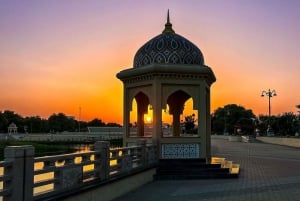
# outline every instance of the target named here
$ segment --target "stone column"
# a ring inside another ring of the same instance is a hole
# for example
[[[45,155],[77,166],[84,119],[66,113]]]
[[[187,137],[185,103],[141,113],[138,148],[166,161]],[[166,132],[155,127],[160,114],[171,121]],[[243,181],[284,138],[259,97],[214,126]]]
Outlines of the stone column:
[[[144,107],[141,106],[143,105],[138,105],[137,110],[137,136],[139,137],[144,136],[144,112],[145,114],[144,109],[145,111]]]
[[[137,142],[137,146],[141,147],[141,153],[140,151],[141,159],[140,157],[141,162],[140,162],[142,167],[145,167],[147,164],[147,160],[146,145],[146,140],[145,140],[141,139],[143,140],[138,140]]]
[[[205,82],[202,82],[200,86],[200,112],[198,112],[198,118],[199,122],[198,129],[198,135],[199,135],[201,139],[200,152],[200,157],[203,158],[207,158],[207,136],[207,120],[208,122],[207,115],[208,110],[207,112],[208,105],[206,97],[206,91]]]
[[[98,152],[100,152],[95,154],[95,170],[97,177],[98,177],[102,180],[106,180],[109,179],[110,165],[110,143],[107,141],[97,141],[94,145],[94,151]]]
[[[4,168],[4,175],[12,175],[12,180],[10,184],[5,182],[4,181],[3,188],[11,187],[12,191],[12,194],[10,198],[4,197],[3,201],[13,200],[14,201],[33,201],[34,171],[34,147],[30,145],[26,146],[9,146],[4,149],[4,161],[12,161],[12,168]]]
[[[210,90],[209,86],[206,90],[206,102],[207,108],[206,113],[207,125],[207,129],[206,136],[207,134],[206,145],[207,151],[206,156],[209,161],[210,161],[211,157],[211,118],[210,111],[211,113],[210,108]]]
[[[173,118],[173,125],[172,123],[173,129],[173,136],[176,137],[180,137],[181,129],[180,120],[180,116],[182,113],[184,109],[184,105],[185,99],[177,99],[179,100],[174,100],[170,102],[169,103],[170,110],[170,114],[172,114]]]
[[[162,95],[162,87],[160,81],[156,80],[153,83],[152,93],[153,95],[153,99],[152,97],[153,103],[153,122],[152,139],[152,143],[158,145],[158,155],[160,155],[160,150],[159,148],[160,144],[160,140],[162,137],[162,104],[161,102],[162,98],[161,93]]]
[[[126,147],[127,145],[127,138],[130,137],[130,125],[129,127],[130,121],[130,109],[128,97],[128,91],[124,83],[123,100],[123,133],[123,146]]]
[[[173,134],[175,137],[179,137],[181,132],[180,123],[180,116],[181,112],[178,108],[174,108],[174,110],[172,111],[174,111],[172,115],[173,115]]]
[[[161,138],[163,137],[162,134],[162,94],[162,85],[160,81],[158,80],[154,80],[153,83],[153,125],[152,140],[152,144],[158,145],[157,146],[157,158],[160,158],[160,151],[161,153],[160,146]]]

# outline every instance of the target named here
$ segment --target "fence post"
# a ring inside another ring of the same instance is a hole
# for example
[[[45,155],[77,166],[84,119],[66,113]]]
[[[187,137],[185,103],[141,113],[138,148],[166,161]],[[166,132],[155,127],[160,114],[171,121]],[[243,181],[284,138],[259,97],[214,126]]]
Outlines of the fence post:
[[[147,163],[147,159],[146,144],[146,140],[142,139],[138,140],[137,141],[137,146],[139,146],[141,151],[140,152],[140,156],[141,158],[140,157],[141,165],[142,167],[146,167],[148,165]]]
[[[12,164],[12,169],[5,169],[5,174],[12,176],[12,180],[10,185],[12,190],[11,198],[3,198],[4,201],[8,200],[19,201],[29,201],[33,200],[34,165],[34,147],[30,145],[24,146],[9,146],[4,149],[4,161],[12,161],[13,165]],[[8,184],[4,183],[4,188]]]
[[[127,174],[129,172],[133,169],[132,164],[132,159],[130,155],[124,154],[126,155],[122,155],[121,162],[121,171],[123,174]]]
[[[106,141],[96,141],[94,145],[94,151],[98,152],[100,152],[95,154],[95,168],[96,176],[102,180],[106,180],[109,179],[110,167],[110,142]]]
[[[31,201],[33,200],[34,178],[34,160],[35,150],[33,146],[29,145],[30,146],[23,146],[24,148],[24,156],[25,163],[24,168],[25,166],[24,184],[24,201]]]

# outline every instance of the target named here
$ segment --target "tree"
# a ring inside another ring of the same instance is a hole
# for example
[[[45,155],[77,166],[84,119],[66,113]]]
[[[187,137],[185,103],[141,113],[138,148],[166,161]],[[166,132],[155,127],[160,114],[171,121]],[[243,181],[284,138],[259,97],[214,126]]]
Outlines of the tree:
[[[279,121],[281,121],[282,122],[278,124],[281,125],[285,125],[283,126],[285,127],[281,126],[280,133],[284,134],[285,135],[293,135],[297,132],[298,128],[297,115],[291,112],[287,113],[285,113],[279,117]]]
[[[274,116],[273,114],[270,118],[270,125],[275,135],[293,135],[298,131],[300,127],[299,122],[299,117],[295,114],[291,112],[287,112],[280,115]],[[258,119],[258,123],[257,126],[259,129],[261,134],[263,134],[267,132],[267,130],[269,122],[269,116],[264,115],[260,115]]]
[[[44,133],[49,132],[49,128],[48,121],[45,119],[43,119],[38,116],[35,116],[31,117],[26,117],[24,120],[24,132],[27,133]]]
[[[8,128],[9,124],[14,123],[18,126],[18,132],[23,133],[48,133],[49,131],[54,132],[60,132],[67,131],[71,132],[78,131],[80,126],[80,131],[87,131],[87,126],[111,126],[122,127],[122,125],[112,122],[106,124],[100,119],[96,118],[89,122],[83,121],[79,122],[72,117],[69,117],[62,113],[55,114],[55,113],[51,115],[48,119],[43,119],[38,116],[26,117],[24,118],[20,115],[12,111],[7,110],[3,112],[0,111],[0,133],[6,133]]]
[[[76,123],[74,119],[66,116],[65,114],[61,113],[57,114],[55,114],[51,115],[48,119],[49,127],[52,133],[53,132],[57,132],[70,131],[75,131]]]
[[[271,125],[276,135],[293,135],[297,132],[299,128],[299,124],[298,120],[297,115],[291,112],[287,112],[277,116],[272,119],[272,125]]]
[[[195,115],[193,114],[191,115],[185,116],[184,126],[185,130],[185,132],[189,134],[193,133],[195,125],[195,120],[196,122],[195,117]]]
[[[298,111],[298,120],[297,118],[298,122],[297,120],[298,124],[297,123],[298,130],[297,131],[299,136],[300,132],[300,104],[298,104],[299,105],[296,105],[297,110],[298,109],[297,113]]]
[[[105,123],[101,121],[103,120],[99,119],[96,118],[92,120],[87,123],[87,126],[92,127],[98,127],[105,126]]]
[[[7,131],[7,126],[8,128],[9,124],[14,123],[17,125],[18,129],[19,132],[23,132],[24,120],[21,116],[12,111],[7,110],[3,112],[1,116],[2,116],[1,118],[3,122],[1,123],[2,125],[2,129],[0,130],[5,130],[6,133]]]
[[[246,109],[242,106],[239,106],[235,104],[229,104],[219,108],[212,114],[212,131],[213,133],[224,134],[229,133],[233,134],[237,134],[238,129],[239,131],[240,129],[242,133],[248,134],[252,134],[254,133],[255,121],[256,118],[251,109]]]
[[[111,127],[121,127],[123,126],[117,123],[112,122],[108,122],[106,125],[106,126]]]
[[[8,121],[5,116],[1,111],[0,114],[0,133],[8,132],[7,131]]]
[[[295,106],[297,107],[296,108],[299,110],[297,111],[299,116],[298,117],[300,121],[300,104]]]

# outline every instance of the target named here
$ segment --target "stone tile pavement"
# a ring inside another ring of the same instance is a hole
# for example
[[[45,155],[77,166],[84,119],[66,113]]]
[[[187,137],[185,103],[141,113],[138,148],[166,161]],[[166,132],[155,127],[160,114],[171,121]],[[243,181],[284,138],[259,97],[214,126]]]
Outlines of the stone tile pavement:
[[[240,175],[238,179],[192,180],[181,180],[153,181],[113,201],[296,201],[300,200],[300,149],[277,145],[266,144],[257,142],[252,143],[232,142],[222,139],[212,139],[212,155],[226,158],[240,164]]]

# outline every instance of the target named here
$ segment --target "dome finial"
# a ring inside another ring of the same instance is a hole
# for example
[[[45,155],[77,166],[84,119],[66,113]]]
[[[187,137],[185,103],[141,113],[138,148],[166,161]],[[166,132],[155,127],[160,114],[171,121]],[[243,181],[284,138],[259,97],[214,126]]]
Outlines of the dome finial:
[[[169,10],[168,8],[167,17],[167,23],[165,24],[165,28],[162,33],[175,33],[173,29],[172,28],[172,24],[170,23]]]
[[[167,23],[169,24],[170,23],[169,10],[168,8],[167,17]]]

